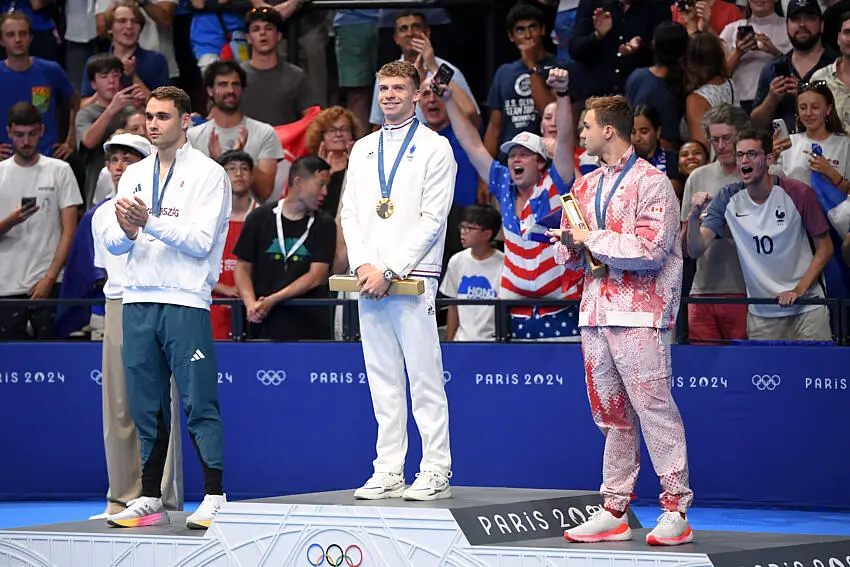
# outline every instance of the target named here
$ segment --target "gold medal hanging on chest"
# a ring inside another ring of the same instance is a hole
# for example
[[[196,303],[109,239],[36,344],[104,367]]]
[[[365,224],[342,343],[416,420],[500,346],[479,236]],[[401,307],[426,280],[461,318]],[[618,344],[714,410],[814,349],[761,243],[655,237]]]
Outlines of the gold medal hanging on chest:
[[[393,215],[394,209],[394,205],[393,201],[388,198],[383,198],[378,201],[376,208],[376,211],[379,217],[383,219],[387,219]]]

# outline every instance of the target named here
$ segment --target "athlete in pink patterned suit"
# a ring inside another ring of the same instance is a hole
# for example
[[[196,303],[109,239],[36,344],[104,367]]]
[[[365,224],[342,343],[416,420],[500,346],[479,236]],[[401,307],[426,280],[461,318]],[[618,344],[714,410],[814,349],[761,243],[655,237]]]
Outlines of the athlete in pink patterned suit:
[[[597,279],[586,269],[579,319],[585,362],[587,390],[594,420],[606,437],[601,491],[605,506],[582,525],[565,532],[565,539],[576,542],[620,541],[632,538],[626,513],[639,471],[640,425],[663,490],[660,500],[664,510],[657,527],[646,536],[647,543],[654,545],[676,545],[694,540],[685,513],[693,499],[688,484],[687,450],[683,422],[671,394],[672,374],[668,336],[677,314],[681,296],[682,258],[679,236],[678,202],[667,176],[636,155],[629,141],[633,122],[633,112],[622,97],[589,99],[582,137],[588,152],[601,158],[603,166],[576,181],[572,190],[591,231],[569,226],[564,219],[561,230],[550,230],[556,261],[571,267],[586,267],[585,249],[607,266],[607,274]]]

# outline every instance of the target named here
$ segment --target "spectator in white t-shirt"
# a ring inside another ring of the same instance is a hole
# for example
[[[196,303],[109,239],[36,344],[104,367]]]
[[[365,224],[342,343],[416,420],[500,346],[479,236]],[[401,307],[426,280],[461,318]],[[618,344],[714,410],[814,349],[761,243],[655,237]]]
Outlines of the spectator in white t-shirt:
[[[727,69],[731,73],[737,94],[743,108],[749,113],[752,109],[752,104],[757,92],[759,77],[763,68],[767,63],[792,49],[784,18],[777,13],[775,0],[748,0],[749,17],[729,24],[721,32],[720,37],[727,54]]]
[[[838,116],[833,95],[826,83],[821,82],[803,84],[797,98],[797,106],[798,126],[801,131],[785,139],[775,139],[774,153],[780,153],[780,167],[784,175],[812,186],[812,172],[819,172],[834,186],[846,194],[850,188],[850,183],[847,179],[850,175],[850,141]],[[823,156],[816,156],[815,146],[819,146]]]
[[[833,252],[833,245],[828,233],[828,225],[814,192],[810,187],[796,180],[784,179],[774,186],[774,178],[767,173],[772,161],[772,136],[766,132],[748,129],[738,133],[736,147],[736,162],[742,182],[728,185],[712,200],[705,192],[694,195],[688,219],[687,236],[688,252],[697,259],[729,227],[739,255],[749,298],[775,298],[778,305],[753,304],[749,306],[747,332],[750,339],[777,340],[830,341],[831,337],[828,308],[824,305],[794,305],[799,298],[824,298],[825,292],[820,277]],[[700,226],[700,218],[707,207],[707,212]],[[815,242],[814,254],[809,239]]]
[[[19,102],[9,110],[7,131],[14,150],[13,157],[0,162],[0,263],[0,298],[19,299],[40,299],[57,297],[65,263],[77,223],[77,206],[82,203],[79,188],[71,168],[66,162],[39,154],[38,145],[44,130],[41,116],[36,107],[27,102]],[[54,334],[55,307],[18,307],[0,308],[0,340],[21,340],[28,337],[27,326],[30,322],[36,339],[52,338]]]
[[[256,200],[262,203],[272,195],[279,161],[285,157],[280,140],[271,125],[245,116],[241,107],[242,94],[247,82],[246,72],[236,60],[214,61],[204,70],[204,81],[207,92],[213,104],[212,119],[188,130],[187,137],[192,146],[217,161],[223,153],[233,150],[242,150],[249,154],[255,163],[253,193]]]
[[[499,211],[489,205],[474,204],[464,209],[460,227],[463,250],[450,258],[439,292],[454,299],[497,299],[505,255],[491,246],[501,227],[501,217]],[[451,341],[492,341],[495,337],[495,308],[491,306],[451,305],[448,312],[446,340]]]

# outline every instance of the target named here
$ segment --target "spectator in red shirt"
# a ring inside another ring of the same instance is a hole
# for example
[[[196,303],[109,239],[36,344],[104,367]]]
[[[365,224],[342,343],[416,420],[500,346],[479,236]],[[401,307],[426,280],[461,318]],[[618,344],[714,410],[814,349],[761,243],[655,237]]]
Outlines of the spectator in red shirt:
[[[233,249],[241,233],[245,218],[257,205],[251,194],[251,188],[253,184],[253,160],[247,152],[233,150],[224,153],[218,162],[226,171],[230,180],[232,189],[232,209],[227,237],[222,258],[221,274],[212,294],[214,298],[240,298],[235,285],[234,275],[237,259],[233,253]],[[212,305],[211,315],[214,340],[228,340],[232,338],[231,317],[231,307],[227,305]]]

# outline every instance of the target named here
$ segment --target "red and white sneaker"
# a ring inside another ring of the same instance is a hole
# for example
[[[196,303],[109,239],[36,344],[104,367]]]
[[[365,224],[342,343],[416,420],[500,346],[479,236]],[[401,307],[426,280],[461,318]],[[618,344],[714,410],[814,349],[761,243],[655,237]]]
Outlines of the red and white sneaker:
[[[694,538],[692,530],[688,523],[687,518],[682,516],[679,512],[673,511],[665,511],[658,519],[658,525],[650,532],[646,535],[646,541],[648,545],[663,545],[670,546],[679,545],[692,542]]]
[[[591,543],[613,541],[626,541],[632,539],[632,533],[628,523],[628,517],[624,513],[619,519],[607,510],[601,509],[594,513],[587,522],[564,532],[564,536],[567,541],[579,543]]]

